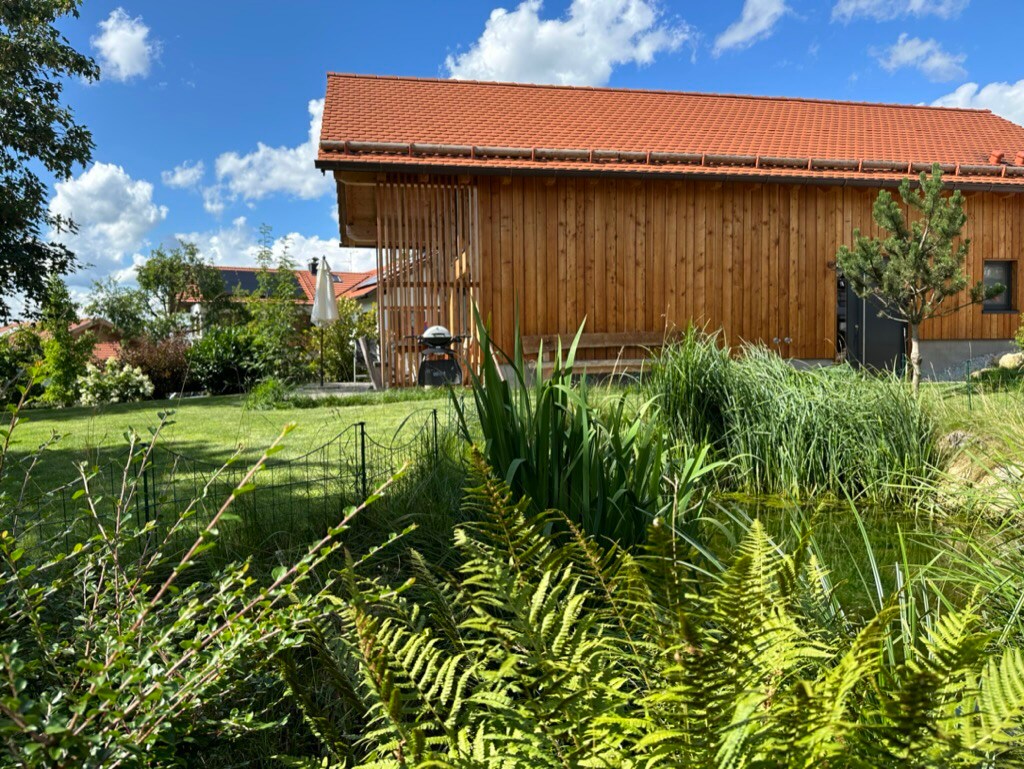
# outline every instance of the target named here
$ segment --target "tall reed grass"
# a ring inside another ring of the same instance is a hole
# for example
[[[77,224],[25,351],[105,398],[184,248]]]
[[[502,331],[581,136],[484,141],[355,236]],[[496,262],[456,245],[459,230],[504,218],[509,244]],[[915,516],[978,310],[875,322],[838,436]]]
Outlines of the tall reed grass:
[[[748,346],[733,352],[716,336],[691,327],[678,341],[664,348],[645,386],[648,394],[659,400],[663,417],[677,440],[685,445],[708,443],[718,457],[730,459],[721,476],[722,486],[736,491],[788,495],[794,497],[863,496],[875,501],[905,501],[913,492],[932,479],[941,460],[936,425],[902,381],[890,376],[860,374],[847,365],[801,371],[764,346]]]

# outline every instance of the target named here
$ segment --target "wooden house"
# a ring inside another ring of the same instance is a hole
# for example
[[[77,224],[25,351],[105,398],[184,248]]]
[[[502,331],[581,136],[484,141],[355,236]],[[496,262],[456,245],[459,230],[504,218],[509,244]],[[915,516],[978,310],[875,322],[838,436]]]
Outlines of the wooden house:
[[[877,234],[870,212],[877,193],[940,163],[948,186],[966,195],[969,275],[1009,286],[1001,297],[925,324],[923,354],[936,370],[1006,348],[1019,323],[1024,291],[1018,276],[1024,247],[1024,129],[987,111],[816,100],[329,74],[317,167],[337,180],[341,244],[377,249],[377,283],[385,380],[396,386],[415,381],[416,335],[437,322],[460,334],[472,334],[472,305],[490,322],[499,345],[511,346],[516,320],[528,342],[570,335],[586,320],[587,359],[630,359],[689,322],[723,331],[731,343],[764,342],[792,359],[825,363],[848,354],[854,361],[884,365],[903,349],[903,331],[849,293],[834,264],[838,246],[852,243],[854,228]]]

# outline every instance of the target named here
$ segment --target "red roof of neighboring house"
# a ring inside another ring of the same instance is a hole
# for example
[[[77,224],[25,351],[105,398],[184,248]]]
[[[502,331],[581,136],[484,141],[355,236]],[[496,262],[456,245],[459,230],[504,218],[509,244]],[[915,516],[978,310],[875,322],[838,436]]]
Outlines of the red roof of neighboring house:
[[[369,277],[377,275],[375,270],[360,272],[340,272],[332,271],[335,298],[346,297],[355,299],[365,295],[368,291],[361,289],[361,284]],[[316,290],[316,277],[306,270],[296,273],[300,284],[307,295],[310,303],[314,301]],[[377,286],[373,285],[370,290]]]
[[[100,327],[104,327],[109,331],[115,331],[113,324],[105,319],[101,318],[90,318],[80,318],[69,326],[70,331],[74,334]],[[23,327],[30,327],[37,324],[33,321],[18,321],[0,327],[0,336]]]
[[[335,297],[339,298],[343,296],[355,299],[363,296],[376,288],[375,283],[367,288],[362,285],[368,279],[376,275],[376,269],[359,272],[346,272],[332,271],[333,282]],[[306,269],[296,269],[294,273],[302,295],[296,299],[300,304],[312,304],[315,296],[316,284],[316,277]],[[217,264],[216,268],[225,274],[225,280],[229,282],[233,278],[232,274],[245,273],[251,276],[247,279],[253,286],[241,285],[243,289],[255,290],[255,275],[262,268],[254,267],[237,267]],[[234,285],[228,285],[228,290],[233,289]]]
[[[787,98],[372,76],[329,73],[317,167],[485,172],[630,172],[722,176],[770,177],[875,183],[915,175],[937,161],[956,186],[1024,185],[1024,128],[984,110]]]
[[[112,339],[95,341],[92,352],[92,359],[101,364],[110,358],[119,358],[121,353],[121,347],[119,342]],[[82,318],[69,326],[71,333],[75,335],[98,328],[103,327],[109,332],[114,333],[115,329],[112,323],[102,318]],[[0,326],[0,337],[19,328],[35,326],[35,322],[27,321],[22,321]]]
[[[102,363],[111,358],[119,358],[121,354],[121,346],[119,342],[115,341],[106,341],[102,342],[98,342],[93,346],[92,357],[95,361]]]

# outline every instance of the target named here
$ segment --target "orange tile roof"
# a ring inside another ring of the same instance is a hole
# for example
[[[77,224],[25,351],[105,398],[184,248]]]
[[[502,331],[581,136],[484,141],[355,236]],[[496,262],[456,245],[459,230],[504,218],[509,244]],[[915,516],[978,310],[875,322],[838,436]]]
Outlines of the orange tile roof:
[[[376,269],[367,271],[351,272],[331,271],[335,279],[333,284],[336,299],[344,296],[355,299],[359,298],[375,288],[375,285],[367,289],[360,285],[367,279],[376,275]],[[296,268],[295,274],[297,282],[304,295],[304,299],[299,300],[299,304],[312,304],[316,291],[316,277],[305,268]],[[257,273],[262,268],[245,266],[240,267],[225,265],[215,265],[216,269],[223,271]]]
[[[97,342],[94,346],[92,352],[92,358],[97,362],[103,363],[110,358],[116,359],[120,357],[121,351],[121,346],[119,342],[115,341],[108,341],[104,342]]]
[[[343,272],[331,271],[335,278],[334,289],[336,299],[341,297],[358,298],[368,292],[359,288],[366,278],[377,275],[375,270],[360,272]],[[299,280],[311,301],[315,298],[316,277],[305,270]]]
[[[961,186],[998,185],[1024,186],[1024,128],[984,110],[804,99],[372,76],[329,73],[317,167],[486,172],[622,173],[627,172],[788,178],[842,182],[857,179],[864,183],[895,180],[941,163],[949,181]]]

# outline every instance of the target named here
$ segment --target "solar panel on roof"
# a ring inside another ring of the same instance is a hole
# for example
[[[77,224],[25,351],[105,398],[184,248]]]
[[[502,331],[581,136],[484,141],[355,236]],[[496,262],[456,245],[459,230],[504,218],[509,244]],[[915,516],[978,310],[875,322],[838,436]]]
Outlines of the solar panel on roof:
[[[224,279],[226,291],[230,293],[237,291],[243,291],[247,293],[255,292],[258,288],[258,281],[257,274],[251,271],[237,270],[228,270],[222,269],[221,273]]]
[[[220,271],[224,279],[225,285],[225,290],[229,293],[234,293],[237,291],[253,294],[259,290],[259,284],[258,273],[255,271],[243,270],[221,269]],[[296,280],[295,283],[295,298],[305,298],[305,294]]]

